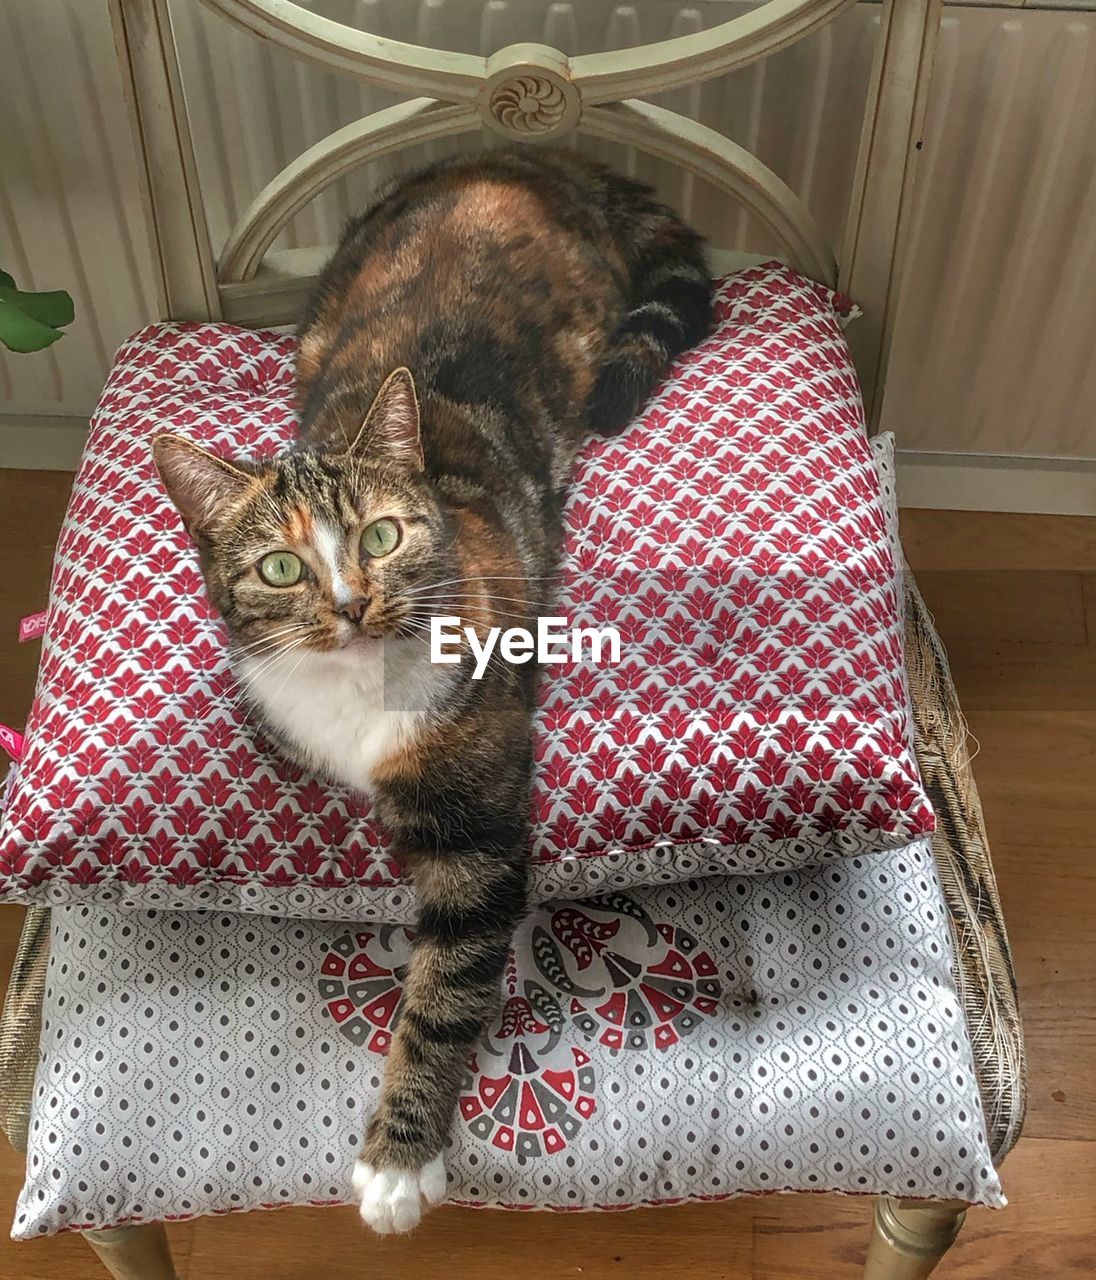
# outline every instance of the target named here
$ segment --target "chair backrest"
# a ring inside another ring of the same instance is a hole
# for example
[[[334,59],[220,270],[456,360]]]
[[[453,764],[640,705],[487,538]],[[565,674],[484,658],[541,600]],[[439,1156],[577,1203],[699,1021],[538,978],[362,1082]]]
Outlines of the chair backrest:
[[[641,98],[722,76],[773,54],[832,21],[856,0],[775,0],[702,31],[635,47],[571,57],[544,44],[516,44],[485,57],[390,40],[340,24],[288,0],[202,0],[208,7],[257,37],[324,68],[409,95],[406,100],[340,127],[296,156],[257,194],[216,253],[203,206],[168,0],[109,0],[123,71],[129,82],[136,136],[144,161],[163,316],[184,319],[224,319],[247,325],[292,323],[329,246],[269,253],[279,233],[298,211],[351,169],[417,144],[483,129],[521,143],[563,139],[572,131],[627,144],[680,167],[738,200],[772,234],[790,265],[853,296],[865,314],[849,331],[870,422],[877,422],[908,224],[912,187],[942,0],[884,0],[845,234],[839,249],[830,244],[807,206],[779,176],[748,151],[713,129]],[[737,246],[718,245],[714,257],[723,266]]]

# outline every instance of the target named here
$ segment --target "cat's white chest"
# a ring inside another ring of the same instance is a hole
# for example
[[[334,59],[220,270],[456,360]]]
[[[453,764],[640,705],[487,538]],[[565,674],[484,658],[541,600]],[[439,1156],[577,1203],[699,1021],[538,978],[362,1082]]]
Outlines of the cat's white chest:
[[[358,791],[372,791],[374,773],[379,763],[414,737],[430,707],[432,669],[408,671],[398,656],[386,655],[381,644],[320,653],[291,652],[276,660],[240,660],[236,672],[267,720],[321,772]]]

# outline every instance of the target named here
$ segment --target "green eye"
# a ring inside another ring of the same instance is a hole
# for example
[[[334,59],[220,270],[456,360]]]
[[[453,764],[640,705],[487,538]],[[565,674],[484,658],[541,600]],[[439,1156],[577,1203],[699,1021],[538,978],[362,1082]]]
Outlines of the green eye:
[[[289,551],[275,551],[264,556],[259,565],[259,573],[266,583],[275,587],[286,587],[294,585],[301,580],[303,566],[299,557]]]
[[[401,536],[400,526],[392,519],[382,518],[367,526],[361,536],[361,550],[372,558],[379,558],[388,555],[398,546]]]

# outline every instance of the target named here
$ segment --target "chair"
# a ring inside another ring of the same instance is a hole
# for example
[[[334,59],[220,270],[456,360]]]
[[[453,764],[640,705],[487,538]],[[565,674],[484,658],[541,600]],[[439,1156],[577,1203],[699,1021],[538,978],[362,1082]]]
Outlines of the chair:
[[[918,760],[939,818],[932,851],[947,905],[956,953],[956,976],[973,1048],[978,1082],[993,1159],[998,1165],[1021,1135],[1026,1099],[1026,1061],[1011,961],[977,793],[966,750],[966,733],[941,645],[912,577],[908,577],[906,650],[917,733]],[[33,906],[28,912],[11,976],[0,1026],[0,1122],[16,1150],[25,1150],[38,1048],[40,1017],[49,944],[49,910]],[[911,1201],[885,1196],[878,1199],[864,1280],[916,1280],[929,1274],[956,1237],[965,1215],[965,1205]],[[174,1275],[162,1225],[155,1223],[85,1233],[89,1243],[117,1280],[169,1280]]]
[[[289,17],[271,0],[206,0],[211,7],[253,33],[300,56],[421,97],[357,121],[309,148],[263,189],[232,231],[216,263],[202,207],[166,0],[111,0],[124,69],[133,87],[136,140],[146,158],[164,316],[278,325],[292,320],[311,281],[312,261],[304,251],[268,252],[292,214],[351,166],[414,143],[486,127],[512,139],[563,136],[575,127],[597,137],[630,143],[679,165],[740,200],[782,243],[793,266],[855,297],[866,313],[850,333],[871,422],[878,422],[917,152],[939,10],[938,0],[885,0],[844,249],[837,260],[808,210],[776,175],[713,130],[638,100],[638,95],[695,83],[765,56],[838,14],[848,0],[810,0],[766,7],[697,35],[629,51],[570,59],[544,46],[515,46],[485,61],[411,46],[386,46],[301,10]],[[907,661],[916,722],[919,764],[939,819],[932,852],[950,916],[958,988],[971,1038],[992,1156],[998,1163],[1018,1138],[1024,1114],[1024,1050],[1009,952],[958,705],[943,652],[915,584],[907,584]],[[24,1150],[48,944],[48,911],[29,911],[0,1027],[0,1119],[14,1144]],[[914,1280],[929,1274],[957,1235],[965,1211],[961,1203],[904,1201],[897,1189],[878,1201],[865,1272],[866,1280]],[[162,1226],[154,1223],[87,1232],[89,1243],[118,1280],[167,1280],[173,1273]],[[544,106],[515,116],[515,87],[531,79]]]

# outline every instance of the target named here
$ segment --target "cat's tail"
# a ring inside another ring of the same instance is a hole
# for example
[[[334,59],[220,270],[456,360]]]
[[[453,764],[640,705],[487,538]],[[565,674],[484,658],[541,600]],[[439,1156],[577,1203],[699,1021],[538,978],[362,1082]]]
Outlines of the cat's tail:
[[[611,339],[587,404],[587,420],[591,428],[606,437],[618,433],[638,414],[676,356],[703,340],[712,328],[712,283],[703,256],[701,238],[665,207],[646,200],[640,210],[632,210],[621,239],[627,247],[632,281],[628,310]]]

